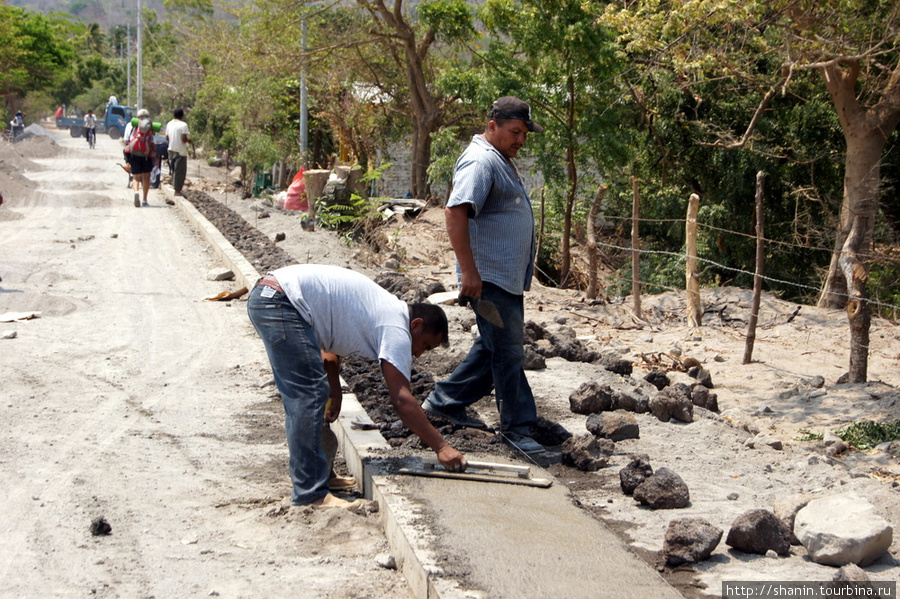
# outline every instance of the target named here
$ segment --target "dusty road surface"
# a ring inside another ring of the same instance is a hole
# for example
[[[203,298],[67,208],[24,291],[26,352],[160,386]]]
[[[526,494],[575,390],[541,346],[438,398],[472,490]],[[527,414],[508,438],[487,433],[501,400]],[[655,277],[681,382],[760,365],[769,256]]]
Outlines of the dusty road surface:
[[[151,192],[150,207],[134,208],[121,168],[121,144],[101,135],[96,150],[62,132],[57,147],[34,140],[0,147],[0,167],[21,170],[39,189],[32,194],[8,171],[0,215],[0,314],[39,312],[39,318],[0,325],[0,334],[15,335],[0,341],[0,598],[100,597],[143,598],[204,597],[407,597],[406,583],[396,571],[379,568],[374,556],[388,550],[375,515],[286,507],[287,483],[280,406],[272,387],[259,386],[266,378],[266,358],[240,304],[202,301],[229,287],[205,278],[216,263],[206,245],[156,190]],[[90,523],[101,516],[111,525],[111,534],[92,536]],[[21,155],[30,151],[44,157],[29,161]]]

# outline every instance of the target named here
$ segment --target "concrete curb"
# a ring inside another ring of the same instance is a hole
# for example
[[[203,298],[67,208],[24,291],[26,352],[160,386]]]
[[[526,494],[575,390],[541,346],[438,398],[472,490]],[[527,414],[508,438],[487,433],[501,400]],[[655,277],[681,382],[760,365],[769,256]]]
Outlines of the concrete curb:
[[[239,287],[246,287],[249,291],[261,276],[258,272],[241,253],[236,250],[233,246],[190,202],[179,196],[175,196],[173,188],[167,185],[161,185],[160,187],[169,199],[173,200],[176,206],[188,219],[193,225],[201,236],[210,244],[216,255],[235,275],[235,280]]]

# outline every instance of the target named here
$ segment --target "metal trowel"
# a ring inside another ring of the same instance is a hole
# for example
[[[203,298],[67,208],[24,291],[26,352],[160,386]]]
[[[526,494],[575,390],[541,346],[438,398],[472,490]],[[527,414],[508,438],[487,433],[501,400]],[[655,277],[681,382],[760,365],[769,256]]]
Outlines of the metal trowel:
[[[476,313],[493,325],[501,328],[505,328],[502,318],[498,309],[491,301],[483,299],[478,299],[467,296],[460,295],[458,299],[459,305],[464,307],[471,304]]]
[[[552,479],[534,478],[531,474],[531,469],[527,466],[472,461],[468,461],[466,472],[450,472],[444,469],[437,459],[431,456],[422,457],[420,467],[401,468],[398,472],[407,475],[497,483],[511,484],[543,488],[549,488],[552,484]]]

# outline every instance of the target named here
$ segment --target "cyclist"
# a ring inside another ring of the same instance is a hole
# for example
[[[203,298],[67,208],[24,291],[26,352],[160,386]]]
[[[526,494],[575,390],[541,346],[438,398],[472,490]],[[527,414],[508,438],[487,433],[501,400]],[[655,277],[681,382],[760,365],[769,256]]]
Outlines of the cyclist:
[[[96,118],[94,115],[92,110],[88,110],[83,120],[83,126],[88,143],[91,149],[95,148],[96,132]]]

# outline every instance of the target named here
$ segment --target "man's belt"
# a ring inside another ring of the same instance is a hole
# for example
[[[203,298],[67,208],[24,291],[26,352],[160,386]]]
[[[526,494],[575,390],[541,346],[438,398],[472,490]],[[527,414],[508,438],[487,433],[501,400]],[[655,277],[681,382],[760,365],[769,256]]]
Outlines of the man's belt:
[[[285,293],[284,292],[277,280],[274,276],[270,275],[266,275],[258,281],[257,285],[261,285],[266,286],[272,288],[281,293]]]

